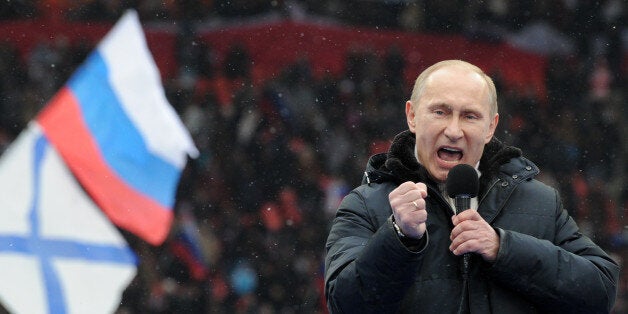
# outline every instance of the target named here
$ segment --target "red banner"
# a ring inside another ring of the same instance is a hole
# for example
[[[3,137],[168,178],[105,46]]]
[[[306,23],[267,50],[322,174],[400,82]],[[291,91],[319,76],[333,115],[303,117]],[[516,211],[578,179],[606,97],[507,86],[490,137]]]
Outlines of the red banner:
[[[314,75],[319,77],[325,74],[338,75],[344,71],[347,53],[353,51],[368,51],[383,57],[390,48],[397,47],[402,53],[406,62],[405,78],[410,84],[424,68],[438,61],[448,59],[461,59],[476,64],[492,76],[499,75],[506,87],[545,96],[544,74],[546,62],[544,57],[518,50],[505,43],[491,43],[469,40],[460,35],[425,34],[317,24],[282,21],[273,23],[265,23],[198,30],[199,35],[218,56],[218,61],[222,61],[232,46],[238,44],[247,48],[252,62],[253,79],[257,83],[277,76],[286,65],[303,58],[310,62]],[[49,20],[31,20],[0,23],[0,31],[6,40],[14,44],[25,55],[39,42],[54,43],[65,39],[71,43],[85,42],[94,44],[103,36],[110,25],[91,23],[65,23]],[[172,77],[177,71],[177,62],[175,58],[176,33],[174,26],[156,26],[151,24],[144,27],[149,47],[164,78]]]

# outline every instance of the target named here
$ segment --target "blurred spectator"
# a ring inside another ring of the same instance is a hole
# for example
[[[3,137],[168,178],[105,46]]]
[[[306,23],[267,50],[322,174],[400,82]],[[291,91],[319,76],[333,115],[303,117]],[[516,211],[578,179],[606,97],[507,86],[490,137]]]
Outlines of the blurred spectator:
[[[37,16],[36,11],[36,7],[34,1],[26,0],[17,0],[13,1],[7,1],[0,6],[0,20],[24,19],[25,18],[33,18]]]

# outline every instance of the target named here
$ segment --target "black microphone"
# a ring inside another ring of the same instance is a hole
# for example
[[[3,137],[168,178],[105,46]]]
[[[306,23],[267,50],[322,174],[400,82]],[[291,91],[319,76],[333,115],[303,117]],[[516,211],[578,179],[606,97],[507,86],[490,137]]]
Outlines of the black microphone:
[[[456,214],[470,208],[470,202],[471,198],[476,197],[479,190],[479,181],[476,169],[466,164],[458,164],[449,171],[446,181],[446,190],[449,196],[455,200]]]
[[[476,169],[466,164],[458,164],[449,171],[446,181],[446,190],[449,196],[454,199],[456,213],[459,213],[470,208],[471,198],[476,197],[479,190],[479,181]],[[461,301],[458,313],[464,313],[468,312],[468,301],[467,297],[468,289],[468,282],[471,253],[464,253],[461,273],[463,278],[463,291],[461,295]]]

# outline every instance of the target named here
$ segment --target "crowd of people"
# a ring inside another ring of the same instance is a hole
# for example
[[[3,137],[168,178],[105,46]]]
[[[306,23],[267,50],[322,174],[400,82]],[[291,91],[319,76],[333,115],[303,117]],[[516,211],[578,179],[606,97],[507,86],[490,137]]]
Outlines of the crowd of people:
[[[407,128],[404,123],[404,105],[412,88],[403,80],[404,58],[394,54],[381,57],[364,52],[348,53],[342,76],[316,78],[307,62],[288,63],[280,76],[255,85],[250,78],[254,59],[243,47],[234,47],[219,65],[212,61],[207,46],[178,45],[177,61],[188,68],[164,79],[167,97],[191,133],[201,153],[198,159],[190,160],[180,181],[172,233],[164,244],[156,248],[127,235],[140,259],[138,275],[123,295],[118,313],[250,313],[326,313],[323,291],[324,243],[339,200],[360,182],[369,155],[387,150],[390,138]],[[561,190],[566,207],[586,233],[622,264],[628,257],[628,245],[624,217],[628,209],[628,145],[628,131],[623,121],[628,118],[625,74],[620,70],[625,50],[609,45],[606,51],[595,45],[594,36],[602,36],[610,40],[626,17],[627,6],[619,17],[608,9],[618,1],[547,1],[519,1],[516,8],[507,1],[478,1],[469,6],[459,6],[456,1],[193,1],[167,1],[161,6],[150,5],[153,1],[131,1],[83,1],[73,4],[60,1],[14,1],[0,10],[0,19],[36,18],[50,15],[46,8],[65,5],[61,19],[73,20],[116,19],[125,7],[137,7],[140,15],[150,20],[189,19],[208,23],[211,19],[224,21],[270,13],[286,18],[317,16],[343,23],[403,29],[407,31],[468,32],[479,26],[490,39],[523,28],[536,18],[544,19],[578,41],[569,56],[549,57],[546,78],[547,98],[541,99],[526,91],[505,89],[496,76],[500,117],[496,138],[520,148],[541,167],[543,181]],[[10,43],[1,43],[0,52],[0,152],[4,150],[81,63],[91,47],[41,45],[22,56]],[[622,272],[616,313],[628,310],[628,273]],[[191,239],[197,249],[190,253],[181,247]],[[345,6],[358,4],[363,10],[348,10]]]

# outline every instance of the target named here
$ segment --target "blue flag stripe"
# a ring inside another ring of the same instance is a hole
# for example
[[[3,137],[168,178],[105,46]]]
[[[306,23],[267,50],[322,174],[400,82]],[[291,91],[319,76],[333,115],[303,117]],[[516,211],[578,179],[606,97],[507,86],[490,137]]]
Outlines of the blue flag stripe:
[[[118,247],[110,245],[105,245],[82,243],[77,241],[61,240],[27,238],[19,236],[0,236],[0,252],[8,252],[19,253],[27,255],[43,255],[57,258],[80,259],[96,262],[103,262],[117,264],[137,264],[137,258],[131,250],[125,247]]]

